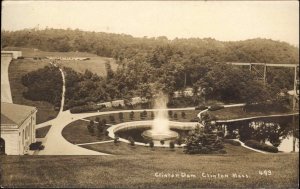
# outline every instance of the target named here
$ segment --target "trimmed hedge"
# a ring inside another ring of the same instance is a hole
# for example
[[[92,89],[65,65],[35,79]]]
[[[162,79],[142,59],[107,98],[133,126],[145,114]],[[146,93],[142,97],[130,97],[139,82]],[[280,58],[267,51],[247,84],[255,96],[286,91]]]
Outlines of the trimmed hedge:
[[[214,111],[219,110],[224,108],[224,106],[222,105],[213,105],[209,107],[208,110],[210,111]]]
[[[241,146],[241,143],[238,141],[227,139],[222,140],[226,143],[228,143],[235,146]]]
[[[102,106],[98,106],[88,105],[84,105],[82,106],[76,106],[71,108],[70,111],[72,113],[79,113],[88,112],[92,112],[100,110],[104,107]]]
[[[255,140],[247,140],[246,142],[245,140],[245,145],[246,145],[250,147],[260,150],[266,151],[269,152],[276,153],[278,152],[278,148],[273,146],[268,145],[263,143],[261,143]]]
[[[195,110],[203,110],[208,109],[208,106],[200,105],[196,107],[195,106]]]

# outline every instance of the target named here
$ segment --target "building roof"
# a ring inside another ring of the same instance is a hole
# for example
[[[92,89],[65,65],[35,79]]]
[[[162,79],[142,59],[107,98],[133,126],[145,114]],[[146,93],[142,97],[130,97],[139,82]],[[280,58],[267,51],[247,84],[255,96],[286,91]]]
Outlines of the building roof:
[[[23,105],[15,104],[11,103],[1,102],[1,125],[3,124],[16,125],[20,125],[26,118],[37,110],[35,107]]]

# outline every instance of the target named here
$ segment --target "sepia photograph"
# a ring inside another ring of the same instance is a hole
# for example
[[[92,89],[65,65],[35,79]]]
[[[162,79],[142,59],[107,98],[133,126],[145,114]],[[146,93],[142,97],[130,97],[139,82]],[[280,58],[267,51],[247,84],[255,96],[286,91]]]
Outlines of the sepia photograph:
[[[299,4],[298,0],[266,1],[100,1],[3,0],[1,4],[1,100],[0,155],[0,188],[176,188],[299,188]]]

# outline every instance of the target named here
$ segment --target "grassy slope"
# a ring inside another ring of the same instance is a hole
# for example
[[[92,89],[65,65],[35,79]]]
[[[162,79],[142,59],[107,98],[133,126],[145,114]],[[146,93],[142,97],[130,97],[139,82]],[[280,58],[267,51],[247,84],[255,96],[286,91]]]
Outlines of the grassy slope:
[[[1,156],[1,162],[2,176],[1,185],[5,187],[83,187],[111,188],[113,187],[132,188],[160,188],[164,187],[171,188],[220,188],[252,187],[257,188],[297,188],[298,180],[298,162],[299,154],[262,154],[250,152],[246,153],[240,151],[240,147],[231,146],[231,153],[223,155],[187,155],[170,152],[167,154],[154,152],[148,155],[140,155],[140,154],[121,156],[18,156]],[[162,173],[183,173],[196,175],[196,178],[159,178],[155,177],[155,172]],[[228,174],[230,178],[206,178],[202,177],[202,173],[217,174]],[[232,178],[231,173],[246,174],[251,178]],[[267,176],[258,174],[258,170],[271,170],[273,175]]]
[[[64,66],[73,68],[76,71],[82,73],[87,69],[101,76],[105,76],[106,75],[105,62],[109,62],[110,63],[113,70],[117,70],[117,65],[113,59],[112,58],[100,57],[94,54],[83,52],[52,52],[38,51],[34,51],[34,49],[30,48],[7,48],[5,49],[10,49],[21,50],[24,57],[44,57],[48,56],[67,57],[89,57],[90,59],[91,60],[79,61],[74,61],[76,60],[68,61],[60,61],[63,65]]]

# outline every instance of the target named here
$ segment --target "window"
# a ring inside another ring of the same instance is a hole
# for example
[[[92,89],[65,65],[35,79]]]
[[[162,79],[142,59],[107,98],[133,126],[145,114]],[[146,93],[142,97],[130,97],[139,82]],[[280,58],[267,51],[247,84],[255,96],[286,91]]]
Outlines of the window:
[[[24,130],[23,128],[22,135],[22,143],[24,146],[24,141],[25,135],[24,134]]]

